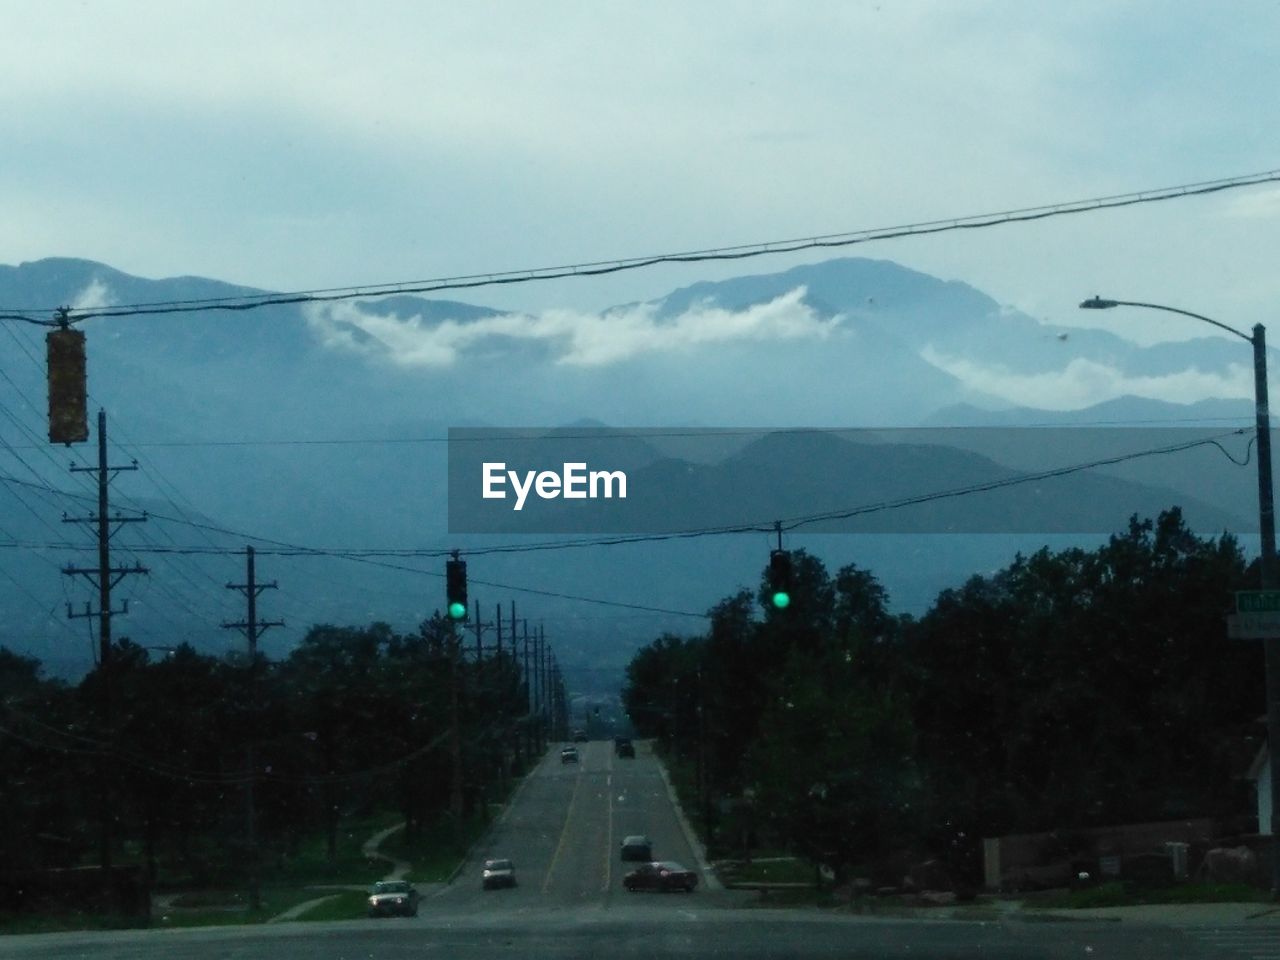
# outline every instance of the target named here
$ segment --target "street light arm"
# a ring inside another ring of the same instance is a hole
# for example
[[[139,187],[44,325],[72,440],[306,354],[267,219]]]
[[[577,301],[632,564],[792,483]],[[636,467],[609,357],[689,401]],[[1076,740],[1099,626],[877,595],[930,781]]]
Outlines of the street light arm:
[[[1083,301],[1079,306],[1084,309],[1107,309],[1117,306],[1129,306],[1159,310],[1189,317],[1205,322],[1241,338],[1250,343],[1254,342],[1254,337],[1213,319],[1190,311],[1158,304],[1131,301],[1113,300],[1095,297],[1089,300]]]

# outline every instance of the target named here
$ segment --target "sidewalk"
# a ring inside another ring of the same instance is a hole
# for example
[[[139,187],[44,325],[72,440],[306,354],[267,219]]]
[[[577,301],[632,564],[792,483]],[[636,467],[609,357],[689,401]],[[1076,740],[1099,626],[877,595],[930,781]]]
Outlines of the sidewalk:
[[[362,846],[362,853],[366,858],[383,860],[391,864],[391,870],[382,880],[400,880],[411,870],[411,864],[383,853],[379,850],[381,843],[405,825],[401,822],[372,835]],[[266,923],[272,924],[296,919],[318,906],[338,897],[340,893],[334,892],[296,905],[276,916],[269,918]],[[363,892],[368,889],[367,885],[336,885],[311,885],[305,888],[311,890],[357,891]]]

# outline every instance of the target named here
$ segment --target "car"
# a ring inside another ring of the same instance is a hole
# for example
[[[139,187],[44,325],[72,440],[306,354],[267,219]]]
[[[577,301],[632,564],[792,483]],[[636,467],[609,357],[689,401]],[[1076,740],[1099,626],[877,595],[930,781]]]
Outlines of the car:
[[[687,869],[677,862],[671,861],[649,862],[626,874],[623,881],[625,889],[631,892],[646,890],[666,892],[679,890],[690,893],[697,887],[698,878],[696,872]]]
[[[376,882],[372,887],[368,899],[368,913],[371,918],[387,916],[417,916],[420,896],[416,890],[409,882],[401,880]]]
[[[560,756],[562,763],[575,763],[579,762],[579,756],[578,751],[575,747],[569,746],[562,749]]]
[[[615,740],[615,752],[618,757],[623,758],[635,758],[635,750],[631,740],[625,737],[617,737]]]
[[[621,847],[621,860],[626,861],[652,861],[652,843],[645,835],[632,835],[624,838]]]
[[[586,743],[589,739],[585,731],[581,730],[575,730],[573,734],[573,741],[576,743]]]
[[[487,890],[505,887],[513,887],[517,885],[512,861],[508,859],[489,859],[484,862],[482,874],[482,888]]]

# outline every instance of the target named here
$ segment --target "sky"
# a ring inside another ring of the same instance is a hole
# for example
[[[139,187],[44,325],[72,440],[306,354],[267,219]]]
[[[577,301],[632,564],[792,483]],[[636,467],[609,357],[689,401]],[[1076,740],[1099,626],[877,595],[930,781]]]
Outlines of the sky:
[[[482,0],[464,3],[201,0],[0,0],[0,265],[57,257],[85,257],[141,277],[200,276],[281,292],[481,274],[894,227],[1280,170],[1280,2],[1164,0],[855,0],[654,2]],[[362,316],[363,326],[426,376],[505,337],[558,344],[543,408],[593,415],[581,393],[632,357],[658,368],[675,345],[722,357],[734,341],[783,355],[798,340],[819,345],[854,335],[840,322],[809,313],[798,292],[735,314],[699,308],[661,327],[645,303],[692,282],[771,272],[844,254],[882,259],[982,290],[1004,307],[1052,324],[1100,326],[1144,345],[1216,334],[1196,321],[1144,310],[1080,311],[1076,304],[1093,295],[1182,307],[1239,328],[1280,323],[1280,183],[1027,223],[731,262],[663,266],[606,276],[486,288],[453,297],[522,314],[424,328]],[[1238,366],[1146,379],[1071,352],[1079,338],[1044,334],[1061,364],[1013,371],[979,354],[944,353],[921,341],[921,357],[986,396],[1064,410],[1132,392],[1172,400],[1253,396],[1247,349]],[[765,382],[673,362],[671,378],[706,373],[688,392],[733,410],[733,389],[764,394]],[[90,284],[81,303],[111,302],[111,290]],[[628,396],[630,419],[633,424],[652,410]]]
[[[279,291],[493,272],[875,228],[1158,188],[1280,168],[1278,4],[1257,2],[880,2],[532,3],[88,2],[0,0],[0,264],[64,255],[94,259],[141,277],[200,275]],[[1195,322],[1143,311],[1081,312],[1075,305],[1089,294],[1178,305],[1243,328],[1273,319],[1279,299],[1280,184],[1010,226],[733,263],[662,267],[613,276],[477,290],[460,299],[515,310],[586,311],[657,297],[691,281],[778,270],[842,253],[881,258],[978,287],[1001,303],[1053,323],[1102,326],[1144,343],[1210,334]]]

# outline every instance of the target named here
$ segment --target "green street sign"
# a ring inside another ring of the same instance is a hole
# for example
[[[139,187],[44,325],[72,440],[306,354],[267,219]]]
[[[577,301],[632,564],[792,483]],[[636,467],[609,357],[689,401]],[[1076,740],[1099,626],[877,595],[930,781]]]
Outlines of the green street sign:
[[[1236,613],[1265,613],[1280,612],[1280,590],[1259,590],[1255,591],[1236,591]]]

